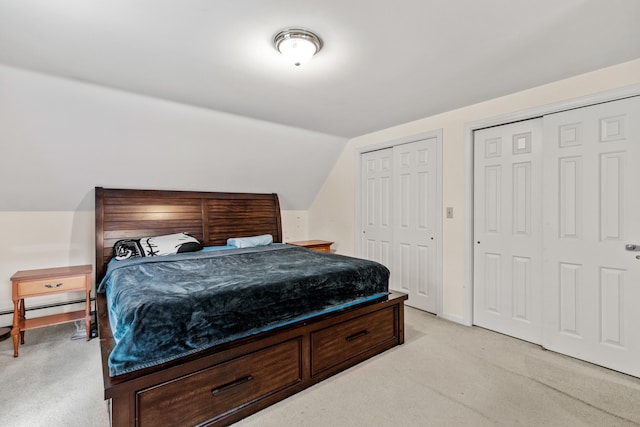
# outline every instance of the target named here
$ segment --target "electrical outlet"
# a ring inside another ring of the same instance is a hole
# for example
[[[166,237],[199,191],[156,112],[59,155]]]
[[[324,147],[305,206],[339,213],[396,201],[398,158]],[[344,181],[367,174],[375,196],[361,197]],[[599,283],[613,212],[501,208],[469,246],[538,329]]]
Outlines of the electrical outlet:
[[[446,218],[450,219],[453,218],[453,207],[447,207],[446,210]]]

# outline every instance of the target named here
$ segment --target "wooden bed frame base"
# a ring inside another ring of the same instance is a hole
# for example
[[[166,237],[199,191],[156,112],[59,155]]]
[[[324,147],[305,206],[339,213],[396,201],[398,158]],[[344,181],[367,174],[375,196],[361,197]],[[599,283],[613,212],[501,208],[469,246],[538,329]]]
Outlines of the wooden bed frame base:
[[[102,360],[105,398],[109,403],[112,427],[149,426],[228,425],[262,409],[369,358],[404,342],[404,294],[391,293],[387,297],[323,315],[217,346],[161,365],[114,377],[109,376],[108,357],[114,346],[105,294],[97,294],[96,305]],[[191,233],[207,246],[225,244],[226,238],[266,234],[272,234],[275,242],[283,242],[277,194],[225,193],[106,189],[96,187],[96,282],[100,282],[106,271],[106,265],[113,255],[113,244],[120,239],[183,232]]]
[[[407,295],[391,293],[387,299],[356,307],[216,347],[198,354],[198,358],[188,359],[120,377],[110,378],[107,371],[103,372],[105,383],[105,399],[110,399],[110,413],[113,426],[207,425],[222,426],[231,424],[354,365],[404,342],[404,301]],[[97,297],[103,366],[107,370],[107,358],[113,344],[108,327],[106,302],[102,294]]]

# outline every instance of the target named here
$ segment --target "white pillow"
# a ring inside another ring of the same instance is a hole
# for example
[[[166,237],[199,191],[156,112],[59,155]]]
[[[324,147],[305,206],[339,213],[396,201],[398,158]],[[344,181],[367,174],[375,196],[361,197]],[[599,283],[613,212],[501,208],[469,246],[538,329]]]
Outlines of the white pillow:
[[[177,233],[175,234],[147,237],[136,239],[128,239],[117,241],[114,245],[114,255],[117,260],[122,260],[137,257],[160,256],[168,255],[185,252],[192,252],[202,250],[202,245],[197,239],[186,233]]]

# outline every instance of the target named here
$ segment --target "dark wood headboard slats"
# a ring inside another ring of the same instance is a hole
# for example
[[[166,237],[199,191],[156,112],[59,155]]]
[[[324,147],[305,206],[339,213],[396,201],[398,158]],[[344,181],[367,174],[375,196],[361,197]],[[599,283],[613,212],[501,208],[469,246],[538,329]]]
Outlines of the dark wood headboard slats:
[[[106,271],[106,263],[113,257],[113,246],[117,240],[184,232],[190,233],[206,246],[225,245],[228,238],[267,234],[272,234],[275,242],[282,242],[282,231],[279,202],[276,194],[203,192],[148,190],[111,189],[95,187],[96,227],[96,277],[99,282]]]
[[[176,230],[197,232],[202,234],[202,224],[201,220],[166,220],[164,221],[154,220],[148,221],[127,221],[109,222],[105,223],[104,228],[105,237],[125,235],[129,234],[133,237],[140,237],[144,235],[134,233],[152,231],[177,229]]]

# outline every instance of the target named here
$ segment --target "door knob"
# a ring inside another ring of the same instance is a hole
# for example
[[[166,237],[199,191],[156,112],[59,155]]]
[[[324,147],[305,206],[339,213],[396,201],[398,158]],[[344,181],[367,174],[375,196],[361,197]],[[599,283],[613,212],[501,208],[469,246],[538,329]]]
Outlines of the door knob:
[[[629,251],[640,251],[640,245],[632,244],[626,244],[625,247],[626,250]]]

